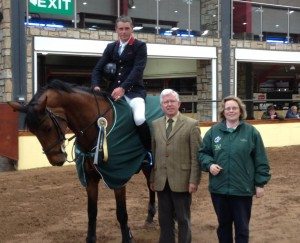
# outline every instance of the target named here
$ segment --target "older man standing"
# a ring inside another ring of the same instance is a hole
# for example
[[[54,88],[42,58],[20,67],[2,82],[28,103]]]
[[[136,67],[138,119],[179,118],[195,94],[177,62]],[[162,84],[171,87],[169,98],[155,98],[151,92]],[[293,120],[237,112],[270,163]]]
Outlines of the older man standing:
[[[161,243],[175,243],[175,216],[178,223],[178,243],[187,243],[191,242],[191,227],[190,218],[191,214],[190,209],[192,198],[191,194],[197,191],[198,185],[200,181],[200,169],[197,162],[197,152],[201,138],[197,120],[184,116],[179,112],[180,102],[178,93],[171,89],[166,89],[161,92],[160,97],[161,107],[165,115],[157,120],[153,121],[152,148],[155,161],[154,167],[151,174],[150,185],[153,190],[157,191],[158,199],[158,218],[161,231],[159,241]]]

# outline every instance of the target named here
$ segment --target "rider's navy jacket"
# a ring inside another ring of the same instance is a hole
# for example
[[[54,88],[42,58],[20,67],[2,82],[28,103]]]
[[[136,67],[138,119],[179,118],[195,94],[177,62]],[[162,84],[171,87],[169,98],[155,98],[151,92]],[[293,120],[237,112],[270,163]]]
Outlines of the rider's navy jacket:
[[[121,55],[119,55],[118,51],[120,43],[118,40],[112,43],[109,43],[104,51],[103,55],[97,63],[92,73],[92,86],[100,85],[104,80],[103,67],[108,63],[115,63],[117,66],[117,70],[116,75],[114,80],[110,80],[109,87],[108,91],[112,91],[115,87],[120,87],[124,88],[126,96],[130,98],[140,97],[145,98],[146,94],[145,88],[143,82],[143,72],[145,68],[147,60],[147,48],[145,43],[131,37]]]

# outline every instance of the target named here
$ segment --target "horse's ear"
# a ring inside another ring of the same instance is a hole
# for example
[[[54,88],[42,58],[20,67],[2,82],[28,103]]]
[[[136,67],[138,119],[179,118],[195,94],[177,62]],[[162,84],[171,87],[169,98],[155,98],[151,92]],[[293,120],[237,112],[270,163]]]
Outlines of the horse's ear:
[[[14,111],[22,112],[23,113],[27,113],[28,109],[28,106],[27,108],[26,104],[21,103],[13,101],[9,101],[11,102],[7,102],[8,105],[12,107]]]
[[[38,99],[38,103],[34,106],[34,110],[40,113],[44,112],[46,108],[47,100],[47,96],[41,96],[39,100]]]

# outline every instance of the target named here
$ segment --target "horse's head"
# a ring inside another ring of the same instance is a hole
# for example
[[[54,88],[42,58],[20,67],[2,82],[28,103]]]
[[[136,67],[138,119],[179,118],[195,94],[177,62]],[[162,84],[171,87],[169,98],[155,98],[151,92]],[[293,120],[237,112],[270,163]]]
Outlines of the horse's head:
[[[43,148],[43,151],[46,155],[51,165],[60,166],[64,164],[67,159],[67,155],[65,151],[65,134],[67,130],[67,121],[63,113],[55,113],[47,107],[47,98],[45,95],[43,99],[41,96],[37,103],[32,101],[29,104],[23,105],[17,102],[7,102],[15,111],[21,112],[26,114],[25,120],[28,128],[30,132],[31,132],[37,137]]]

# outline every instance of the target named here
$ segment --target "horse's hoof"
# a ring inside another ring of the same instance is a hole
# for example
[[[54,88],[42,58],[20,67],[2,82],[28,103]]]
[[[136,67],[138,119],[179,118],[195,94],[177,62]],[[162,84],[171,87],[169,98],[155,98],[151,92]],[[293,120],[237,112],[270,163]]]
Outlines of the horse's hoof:
[[[96,236],[92,236],[94,237],[86,237],[86,243],[96,243]]]
[[[150,224],[154,222],[153,218],[155,217],[149,214],[148,215],[145,221],[145,225],[146,223]]]
[[[122,243],[130,243],[134,242],[132,241],[133,237],[130,229],[129,226],[126,230],[126,232],[123,232],[126,234],[122,234]]]
[[[155,228],[156,226],[153,220],[150,222],[146,220],[144,224],[144,228]]]

